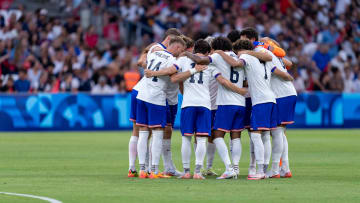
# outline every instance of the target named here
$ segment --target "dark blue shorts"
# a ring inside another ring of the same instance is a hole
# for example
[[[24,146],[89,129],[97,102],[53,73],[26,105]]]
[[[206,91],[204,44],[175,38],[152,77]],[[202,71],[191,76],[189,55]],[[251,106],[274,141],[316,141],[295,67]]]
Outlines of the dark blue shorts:
[[[135,121],[136,121],[137,100],[138,91],[134,89],[133,89],[131,93],[131,103],[130,116],[130,120],[134,122]]]
[[[241,131],[245,128],[244,127],[245,107],[241,106],[233,105],[219,105],[218,108],[215,119],[214,129],[226,132],[236,132]]]
[[[280,123],[285,125],[294,123],[294,117],[295,109],[297,98],[298,97],[294,95],[292,96],[284,97],[276,99],[278,111],[278,118]]]
[[[194,134],[211,136],[211,111],[208,109],[204,107],[186,107],[181,109],[181,117],[180,126],[181,132],[183,136],[191,136]]]
[[[251,130],[269,130],[275,128],[279,125],[278,118],[278,112],[277,105],[274,103],[270,102],[268,103],[256,104],[256,105],[252,107],[251,120]]]
[[[177,103],[176,105],[168,105],[166,106],[167,116],[167,125],[175,126],[174,125],[175,121],[178,108],[178,107]]]
[[[215,120],[215,118],[217,110],[211,110],[211,129],[213,129]]]
[[[137,112],[136,116],[137,120],[136,121],[136,125],[141,126],[145,126],[151,128],[162,127],[163,129],[166,125],[166,106],[157,105],[146,102],[139,99],[137,101]]]
[[[250,128],[250,120],[251,116],[252,106],[251,98],[249,97],[250,98],[246,98],[246,104],[244,123],[245,128]]]

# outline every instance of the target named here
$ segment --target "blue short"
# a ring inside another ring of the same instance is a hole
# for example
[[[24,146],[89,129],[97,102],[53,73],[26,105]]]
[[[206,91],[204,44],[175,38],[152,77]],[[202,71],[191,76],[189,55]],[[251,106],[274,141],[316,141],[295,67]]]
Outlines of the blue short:
[[[137,120],[136,121],[136,125],[141,126],[152,128],[162,127],[163,129],[166,125],[166,106],[157,105],[146,102],[139,99],[137,101],[137,112],[136,116]]]
[[[294,123],[294,115],[297,98],[297,96],[293,95],[294,96],[289,96],[276,99],[278,111],[278,118],[280,123],[285,125]]]
[[[211,111],[208,109],[204,107],[186,107],[181,109],[181,117],[180,126],[181,132],[183,136],[192,136],[193,134],[200,135],[204,135],[211,136]]]
[[[131,105],[130,109],[131,107],[130,112],[130,121],[134,121],[132,122],[136,121],[137,100],[138,91],[134,89],[133,89],[131,93]]]
[[[211,129],[213,129],[215,120],[215,118],[217,110],[211,110]]]
[[[175,126],[174,125],[175,121],[178,108],[178,107],[177,103],[176,105],[168,105],[166,106],[167,116],[167,125]]]
[[[244,123],[245,128],[250,128],[250,120],[251,116],[252,106],[251,98],[249,97],[250,98],[246,98],[246,104]]]
[[[266,103],[256,104],[256,105],[252,107],[251,120],[250,127],[251,125],[251,130],[271,130],[269,129],[275,128],[279,125],[277,112],[278,113],[277,105],[275,103],[269,102],[270,103]]]
[[[215,119],[214,129],[226,132],[238,132],[243,130],[244,128],[245,107],[241,106],[233,105],[219,105],[218,108]]]

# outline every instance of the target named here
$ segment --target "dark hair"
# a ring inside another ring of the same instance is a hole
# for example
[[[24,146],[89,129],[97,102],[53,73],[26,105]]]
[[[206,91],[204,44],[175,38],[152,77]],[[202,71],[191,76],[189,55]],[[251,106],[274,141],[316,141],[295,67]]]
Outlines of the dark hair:
[[[21,68],[22,69],[19,69],[18,73],[22,73],[27,74],[27,71],[26,70]]]
[[[194,46],[194,41],[190,38],[184,35],[179,36],[183,39],[186,44],[186,49],[190,48]]]
[[[233,45],[233,50],[236,52],[243,50],[252,50],[253,48],[253,44],[248,40],[242,40],[240,39],[236,41]]]
[[[171,35],[172,36],[180,36],[181,34],[181,33],[178,29],[174,28],[170,28],[165,32],[164,37],[164,39],[169,36]]]
[[[240,36],[245,36],[250,39],[254,39],[253,38],[257,41],[258,41],[258,35],[259,35],[257,31],[256,30],[256,29],[249,27],[244,29],[240,32]]]
[[[170,40],[169,45],[170,45],[174,43],[179,43],[183,45],[185,47],[186,47],[186,43],[185,42],[181,37],[175,36]]]
[[[194,47],[194,53],[199,53],[206,54],[211,52],[211,46],[204,40],[202,39],[200,39],[196,41]]]
[[[239,33],[242,33],[238,30],[232,30],[227,36],[228,39],[233,43],[237,41],[239,38],[240,40],[241,34]]]
[[[232,46],[231,42],[228,38],[222,37],[217,37],[212,41],[211,45],[212,49],[217,50],[230,51],[232,50]]]

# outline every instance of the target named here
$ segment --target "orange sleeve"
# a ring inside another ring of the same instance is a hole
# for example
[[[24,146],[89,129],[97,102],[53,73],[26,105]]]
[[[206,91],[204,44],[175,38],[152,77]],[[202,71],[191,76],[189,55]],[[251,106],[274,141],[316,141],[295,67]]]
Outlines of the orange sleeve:
[[[272,52],[278,57],[283,57],[287,54],[286,53],[282,48],[275,46],[271,46],[273,47],[273,51]]]

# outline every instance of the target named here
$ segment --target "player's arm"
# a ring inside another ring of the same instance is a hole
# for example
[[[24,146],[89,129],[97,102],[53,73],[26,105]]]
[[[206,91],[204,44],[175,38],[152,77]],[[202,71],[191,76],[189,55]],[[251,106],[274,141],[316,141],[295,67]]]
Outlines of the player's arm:
[[[275,66],[271,71],[271,72],[281,78],[286,81],[294,81],[294,79],[289,73],[278,70]]]
[[[146,69],[146,60],[147,54],[146,53],[142,53],[140,57],[137,62],[137,66],[140,67],[144,67],[142,68]]]
[[[207,56],[199,56],[190,52],[186,51],[185,53],[184,51],[184,55],[191,59],[197,64],[203,65],[207,65],[211,63],[211,58]]]
[[[286,56],[286,52],[281,48],[277,46],[269,46],[268,49],[269,50],[275,55],[278,57],[284,57]]]
[[[195,67],[187,71],[179,73],[177,73],[171,76],[171,82],[174,83],[182,82],[189,78],[190,77],[194,74],[202,71],[208,68],[204,65],[196,65]]]
[[[262,61],[272,61],[272,56],[269,54],[265,52],[259,52],[248,50],[244,50],[246,51],[241,51],[237,54],[239,55],[243,54],[247,54],[255,57]]]
[[[144,70],[145,75],[148,79],[149,78],[157,76],[162,76],[171,75],[177,72],[179,68],[175,64],[171,66],[160,70],[159,71],[155,71],[147,69]]]
[[[293,65],[291,61],[285,58],[282,58],[282,60],[287,70],[291,69],[292,65]]]
[[[213,53],[216,53],[220,55],[231,67],[244,67],[245,65],[245,61],[243,60],[236,60],[232,57],[226,54],[221,50],[217,50]]]
[[[183,95],[184,91],[184,87],[183,82],[179,82],[179,90],[182,95]]]
[[[219,74],[219,75],[216,76],[216,78],[217,82],[226,88],[236,93],[240,94],[244,96],[248,91],[247,92],[247,88],[240,88],[235,85],[225,78]]]

